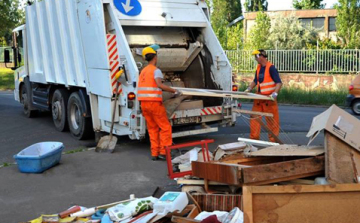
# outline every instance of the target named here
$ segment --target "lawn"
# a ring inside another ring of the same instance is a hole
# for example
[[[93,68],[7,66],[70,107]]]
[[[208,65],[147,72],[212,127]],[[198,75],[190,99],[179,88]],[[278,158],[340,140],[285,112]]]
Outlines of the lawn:
[[[333,104],[340,106],[344,106],[345,104],[346,97],[348,93],[348,89],[340,89],[336,91],[326,90],[311,90],[311,91],[293,88],[283,87],[280,92],[278,99],[279,103],[291,104],[310,105],[316,105],[329,106]],[[248,86],[243,84],[239,86],[239,91],[244,91]],[[250,102],[250,100],[244,100],[244,102]]]
[[[4,68],[0,68],[0,90],[10,90],[14,89],[14,72],[10,69]]]

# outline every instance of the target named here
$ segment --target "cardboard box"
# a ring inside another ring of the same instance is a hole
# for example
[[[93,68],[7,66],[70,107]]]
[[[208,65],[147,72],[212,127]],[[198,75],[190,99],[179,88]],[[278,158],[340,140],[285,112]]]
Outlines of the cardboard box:
[[[200,109],[204,108],[203,101],[204,100],[186,100],[182,102],[181,103],[176,109],[177,110],[185,110],[196,109]]]
[[[333,105],[324,112],[313,118],[312,124],[306,137],[310,137],[309,144],[313,141],[314,138],[324,129],[344,142],[359,151],[360,151],[360,139],[359,135],[360,131],[360,121],[355,117],[344,110],[340,108],[335,105]]]

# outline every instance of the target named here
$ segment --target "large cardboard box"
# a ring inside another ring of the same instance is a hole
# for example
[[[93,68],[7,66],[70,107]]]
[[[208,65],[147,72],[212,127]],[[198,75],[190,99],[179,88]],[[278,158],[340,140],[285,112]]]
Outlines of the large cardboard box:
[[[203,100],[186,100],[182,102],[181,103],[176,109],[177,110],[185,110],[196,109],[200,109],[204,108],[203,104]]]
[[[310,138],[309,145],[317,135],[324,129],[344,142],[359,151],[360,151],[360,121],[355,117],[344,110],[340,108],[335,105],[333,105],[324,112],[313,118],[312,124],[307,135]]]

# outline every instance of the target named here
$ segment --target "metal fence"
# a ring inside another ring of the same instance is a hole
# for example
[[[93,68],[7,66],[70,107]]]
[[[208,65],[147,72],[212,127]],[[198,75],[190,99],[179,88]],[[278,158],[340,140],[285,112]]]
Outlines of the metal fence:
[[[4,63],[4,50],[6,49],[10,49],[10,59],[12,63],[13,58],[13,54],[12,56],[13,50],[12,52],[11,47],[0,47],[0,63]]]
[[[360,71],[360,50],[356,49],[346,50],[318,50],[267,50],[268,60],[272,62],[275,65],[279,72],[283,72],[326,73],[354,73]],[[254,72],[258,63],[254,60],[254,56],[251,55],[252,51],[244,50],[228,50],[226,53],[231,64],[234,72]]]

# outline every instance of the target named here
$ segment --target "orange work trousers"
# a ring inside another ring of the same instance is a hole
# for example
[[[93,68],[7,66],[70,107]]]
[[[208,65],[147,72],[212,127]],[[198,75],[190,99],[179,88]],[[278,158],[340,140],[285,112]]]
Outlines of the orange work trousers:
[[[166,111],[164,106],[162,102],[146,101],[142,101],[141,104],[142,113],[145,118],[147,125],[148,132],[150,137],[151,147],[151,156],[166,155],[165,146],[172,146],[172,128],[167,117]]]
[[[260,112],[271,113],[273,114],[273,118],[269,117],[265,117],[266,123],[268,128],[277,136],[279,135],[280,125],[279,119],[278,106],[276,101],[258,100],[254,100],[252,111]],[[257,117],[253,117],[250,121],[250,138],[258,140],[260,138],[261,126],[254,118],[256,118]],[[276,141],[274,137],[270,134],[268,134],[269,139],[272,143]],[[259,116],[257,118],[261,119],[263,117]]]

